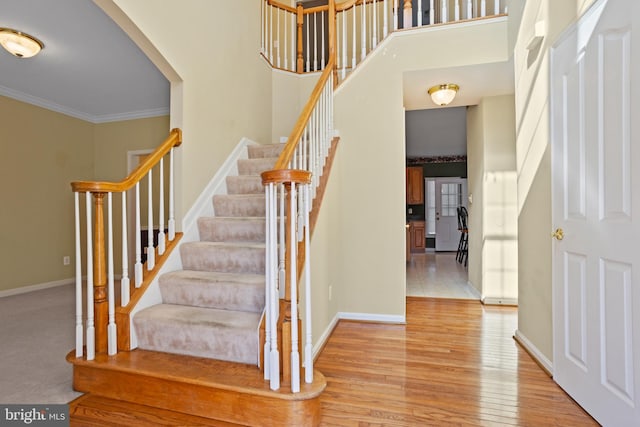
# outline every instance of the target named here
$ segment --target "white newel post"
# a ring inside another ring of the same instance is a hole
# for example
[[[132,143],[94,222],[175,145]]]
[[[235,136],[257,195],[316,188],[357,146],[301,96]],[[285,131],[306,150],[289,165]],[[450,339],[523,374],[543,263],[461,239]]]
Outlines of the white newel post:
[[[81,242],[79,196],[79,192],[74,192],[75,229],[75,285],[76,307],[76,322],[75,335],[76,341],[75,354],[77,358],[83,356],[84,335],[83,320],[83,306],[82,277],[81,254]]]

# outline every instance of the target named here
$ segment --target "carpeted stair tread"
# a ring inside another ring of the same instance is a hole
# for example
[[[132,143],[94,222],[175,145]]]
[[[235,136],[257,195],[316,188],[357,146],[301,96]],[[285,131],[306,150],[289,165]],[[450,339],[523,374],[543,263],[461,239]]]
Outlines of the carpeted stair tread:
[[[268,158],[242,159],[238,160],[237,164],[239,175],[258,175],[264,171],[273,169],[274,166],[277,160],[277,156],[272,158]]]
[[[260,216],[265,216],[265,198],[264,194],[235,194],[233,195],[217,195],[213,196],[213,202],[215,215],[225,217],[236,217],[249,216],[253,217]]]
[[[213,271],[231,273],[265,274],[265,243],[237,243],[215,242],[187,242],[180,246],[183,270]]]
[[[198,228],[201,241],[236,242],[265,242],[265,217],[200,217],[198,220]]]
[[[227,193],[230,194],[260,194],[264,193],[264,187],[262,183],[262,179],[260,175],[254,174],[256,175],[239,175],[226,177]]]
[[[168,304],[158,304],[140,311],[134,318],[139,348],[149,350],[196,356],[249,364],[257,364],[258,354],[258,327],[261,317],[261,313],[246,312]]]
[[[248,158],[259,158],[278,157],[284,148],[286,144],[279,143],[275,144],[270,144],[252,145],[248,146]]]
[[[159,280],[159,284],[163,302],[169,304],[189,305],[193,306],[229,310],[254,312],[259,313],[263,311],[265,300],[265,275],[247,274],[240,274],[185,270],[179,270],[162,275]]]

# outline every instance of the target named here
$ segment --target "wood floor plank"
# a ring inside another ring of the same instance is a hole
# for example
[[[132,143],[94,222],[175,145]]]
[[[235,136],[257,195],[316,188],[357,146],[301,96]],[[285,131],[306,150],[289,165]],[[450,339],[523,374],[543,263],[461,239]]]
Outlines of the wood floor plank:
[[[407,301],[407,325],[378,324],[353,321],[340,321],[314,366],[326,376],[328,386],[321,397],[322,407],[321,426],[417,426],[526,426],[530,425],[593,426],[599,425],[553,382],[512,338],[517,326],[517,307],[485,307],[477,301],[418,298],[409,297]]]

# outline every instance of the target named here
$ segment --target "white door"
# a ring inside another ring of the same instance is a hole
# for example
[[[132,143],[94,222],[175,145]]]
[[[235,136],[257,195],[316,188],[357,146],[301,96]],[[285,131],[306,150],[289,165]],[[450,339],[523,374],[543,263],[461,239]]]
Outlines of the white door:
[[[460,239],[460,233],[458,226],[457,208],[464,205],[466,198],[466,180],[459,178],[436,178],[435,205],[436,242],[435,251],[457,251]]]
[[[640,241],[640,25],[638,0],[599,0],[561,40],[551,54],[551,87],[553,183],[553,225],[564,232],[563,239],[557,234],[553,246],[553,292],[554,380],[603,426],[640,426],[640,250],[634,246]]]

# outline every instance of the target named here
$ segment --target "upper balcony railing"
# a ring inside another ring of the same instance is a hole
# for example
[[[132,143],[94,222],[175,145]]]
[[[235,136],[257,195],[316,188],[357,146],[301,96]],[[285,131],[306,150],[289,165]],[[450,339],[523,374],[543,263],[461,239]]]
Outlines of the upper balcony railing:
[[[262,0],[261,54],[276,68],[297,73],[322,71],[328,62],[330,49],[328,37],[330,25],[335,32],[335,54],[336,84],[343,79],[383,40],[392,32],[431,25],[452,23],[491,16],[496,16],[507,13],[506,0],[347,0],[338,4],[333,0],[327,0],[335,4],[335,19],[329,20],[329,5],[305,8],[301,2],[295,7],[288,6],[273,0]]]

